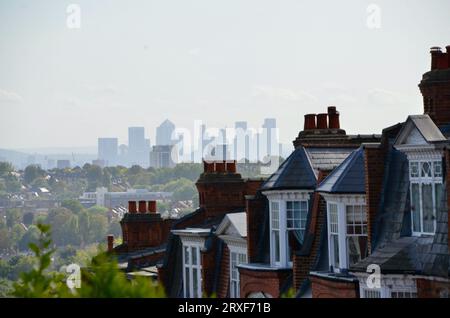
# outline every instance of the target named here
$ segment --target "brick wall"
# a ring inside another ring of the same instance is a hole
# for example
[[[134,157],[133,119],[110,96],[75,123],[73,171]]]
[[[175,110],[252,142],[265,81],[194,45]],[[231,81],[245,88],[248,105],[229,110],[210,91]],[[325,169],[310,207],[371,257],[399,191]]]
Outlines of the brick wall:
[[[435,281],[424,279],[416,279],[417,289],[417,294],[418,298],[446,298],[450,297],[450,282],[443,282]]]
[[[217,238],[213,237],[214,242],[212,243],[212,247],[208,250],[201,250],[201,259],[202,269],[201,273],[202,277],[202,287],[203,293],[207,295],[208,297],[212,295],[214,286],[213,287],[216,264]]]
[[[293,281],[294,289],[298,290],[303,282],[308,277],[313,265],[316,260],[318,252],[320,248],[320,235],[325,224],[326,220],[326,201],[321,197],[319,193],[314,193],[312,201],[311,218],[309,229],[307,235],[313,238],[313,240],[309,254],[297,255],[294,252],[293,259]],[[319,171],[318,182],[319,184],[329,173],[329,171]]]
[[[446,187],[448,214],[448,220],[447,224],[448,228],[448,249],[450,254],[450,149],[445,150],[445,156],[446,176],[446,183],[447,183]]]
[[[364,162],[365,167],[366,183],[365,187],[366,193],[366,210],[368,218],[368,245],[369,253],[371,252],[372,238],[372,232],[381,197],[385,163],[386,146],[381,147],[379,146],[364,146],[365,155]]]
[[[311,276],[312,290],[312,297],[315,298],[359,298],[359,287],[357,282],[338,281],[315,276]]]
[[[258,232],[262,230],[262,220],[264,219],[265,207],[265,199],[262,197],[250,196],[246,196],[246,206],[247,228],[247,244],[248,262],[250,263],[259,262],[258,257],[257,245],[258,243],[260,233]]]
[[[240,289],[241,287],[240,296],[243,298],[247,298],[250,294],[254,293],[261,292],[268,294],[275,298],[280,298],[280,290],[283,285],[290,274],[290,270],[267,271],[257,270],[252,270],[241,268],[239,268],[240,278]]]
[[[226,298],[229,294],[230,272],[230,253],[228,248],[224,243],[224,247],[222,251],[222,255],[220,267],[220,274],[217,291],[217,297],[222,298]]]

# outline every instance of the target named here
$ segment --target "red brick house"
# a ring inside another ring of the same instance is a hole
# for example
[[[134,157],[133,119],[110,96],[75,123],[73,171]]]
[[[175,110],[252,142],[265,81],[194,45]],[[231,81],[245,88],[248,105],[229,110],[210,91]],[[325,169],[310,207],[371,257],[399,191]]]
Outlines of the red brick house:
[[[431,71],[424,74],[419,86],[424,98],[424,115],[409,116],[405,122],[384,130],[381,143],[363,146],[352,154],[323,181],[317,190],[327,200],[327,234],[328,254],[328,269],[311,272],[312,297],[412,298],[417,297],[448,297],[450,285],[449,273],[448,206],[450,191],[446,185],[449,179],[450,93],[450,45],[445,54],[438,48],[431,49],[432,61]]]
[[[424,98],[424,114],[408,116],[405,122],[384,129],[381,135],[349,135],[340,127],[339,114],[334,106],[328,107],[327,113],[305,115],[304,128],[293,142],[296,149],[267,180],[244,180],[236,170],[236,163],[232,161],[204,162],[204,170],[197,182],[200,206],[195,212],[175,221],[158,220],[159,230],[150,227],[151,222],[141,228],[139,224],[149,217],[133,212],[133,205],[123,221],[124,245],[116,248],[118,253],[144,249],[146,253],[161,253],[156,257],[138,257],[158,265],[158,276],[170,297],[199,297],[213,295],[220,297],[280,297],[292,289],[297,297],[336,297],[340,298],[377,297],[449,297],[449,207],[450,191],[447,186],[450,170],[450,45],[445,53],[432,47],[432,70],[424,74],[419,86]],[[157,239],[151,239],[147,231],[158,231]]]

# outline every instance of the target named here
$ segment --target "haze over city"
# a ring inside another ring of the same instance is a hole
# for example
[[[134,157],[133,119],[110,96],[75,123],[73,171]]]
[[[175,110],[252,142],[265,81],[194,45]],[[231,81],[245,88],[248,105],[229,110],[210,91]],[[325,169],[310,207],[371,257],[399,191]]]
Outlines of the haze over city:
[[[277,118],[281,142],[290,143],[303,125],[303,114],[322,111],[328,105],[336,105],[343,115],[342,124],[349,133],[378,133],[386,125],[402,121],[408,113],[422,113],[421,97],[417,87],[421,74],[429,68],[429,61],[423,58],[423,51],[438,43],[445,43],[450,30],[450,3],[444,0],[424,1],[376,1],[381,11],[380,28],[369,28],[367,24],[369,1],[347,1],[345,7],[334,1],[282,1],[231,1],[215,2],[200,0],[196,1],[134,1],[126,4],[121,1],[76,1],[81,10],[81,28],[67,28],[67,7],[71,1],[0,1],[0,113],[0,148],[15,149],[51,147],[94,147],[98,137],[118,136],[120,142],[126,142],[128,126],[144,126],[151,141],[155,141],[154,128],[168,117],[179,127],[193,129],[194,120],[201,120],[209,126],[220,128],[233,125],[236,120],[247,120],[250,127],[259,127],[265,117]],[[389,124],[384,119],[385,111],[390,111]]]

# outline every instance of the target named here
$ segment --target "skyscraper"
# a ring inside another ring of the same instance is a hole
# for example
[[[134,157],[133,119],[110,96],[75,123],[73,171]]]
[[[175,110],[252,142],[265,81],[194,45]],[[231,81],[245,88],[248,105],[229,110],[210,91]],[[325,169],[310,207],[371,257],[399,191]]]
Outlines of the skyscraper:
[[[116,138],[98,138],[98,159],[104,161],[106,166],[112,166],[117,164],[118,150],[118,139]]]
[[[175,140],[172,140],[172,135],[175,130],[175,126],[170,120],[166,119],[160,126],[156,128],[156,145],[160,146],[165,145],[173,145],[175,142]]]
[[[239,162],[243,162],[246,160],[250,160],[250,137],[248,133],[247,121],[239,121],[235,123],[235,127],[234,150],[234,159]]]
[[[150,150],[148,144],[150,143],[146,141],[145,135],[145,131],[144,127],[128,127],[128,160],[129,165],[139,165],[143,167],[148,167],[149,163],[149,152]]]
[[[276,118],[265,118],[262,127],[262,132],[259,139],[259,160],[263,160],[265,156],[277,156],[279,151],[278,134],[276,124]]]

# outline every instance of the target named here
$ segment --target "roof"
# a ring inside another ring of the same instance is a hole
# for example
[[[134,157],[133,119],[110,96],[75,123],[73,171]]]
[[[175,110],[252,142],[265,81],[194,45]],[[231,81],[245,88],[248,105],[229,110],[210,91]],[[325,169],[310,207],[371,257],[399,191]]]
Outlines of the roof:
[[[242,237],[247,237],[247,216],[245,212],[241,212],[239,213],[235,213],[227,214],[218,227],[215,234],[217,235],[228,234],[229,236],[230,232],[236,234]],[[231,231],[229,230],[231,226]]]
[[[366,271],[369,264],[379,264],[383,273],[419,274],[442,277],[448,277],[449,268],[448,239],[448,215],[446,195],[442,197],[441,208],[436,211],[436,230],[434,235],[419,237],[412,236],[411,223],[408,161],[405,154],[390,146],[385,163],[385,171],[379,207],[374,223],[372,243],[372,254],[356,264],[350,267],[350,271]],[[446,188],[447,183],[443,183]]]
[[[305,148],[305,149],[314,171],[318,175],[318,170],[333,170],[345,160],[354,149],[355,148],[331,148],[317,147],[309,148]]]
[[[365,193],[365,179],[364,156],[364,151],[362,147],[352,152],[346,159],[323,180],[317,189],[318,192],[335,193]]]
[[[441,131],[427,114],[423,115],[412,115],[408,116],[407,120],[402,128],[399,133],[395,143],[397,145],[403,144],[408,142],[408,137],[412,136],[415,137],[412,132],[415,127],[426,143],[430,143],[443,142],[447,140]]]
[[[311,163],[305,151],[304,147],[299,147],[293,151],[293,153],[283,162],[275,173],[270,176],[266,182],[261,186],[261,190],[271,190],[294,189],[315,189],[317,183],[315,174],[311,165]]]

